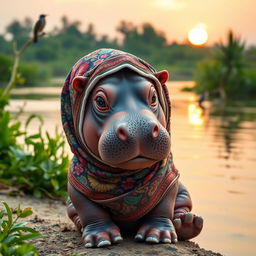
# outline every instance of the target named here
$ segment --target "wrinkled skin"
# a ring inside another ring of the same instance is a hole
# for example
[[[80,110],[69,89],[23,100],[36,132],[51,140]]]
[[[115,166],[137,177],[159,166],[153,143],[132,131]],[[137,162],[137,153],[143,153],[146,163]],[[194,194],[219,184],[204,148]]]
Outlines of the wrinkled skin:
[[[83,130],[86,143],[91,152],[99,158],[106,165],[131,171],[146,168],[167,157],[170,152],[170,136],[166,129],[166,122],[163,110],[159,102],[157,92],[153,83],[149,80],[127,69],[125,69],[101,80],[95,87],[86,108]],[[176,243],[178,239],[183,240],[193,238],[199,234],[203,225],[203,219],[191,213],[192,203],[187,189],[180,183],[176,183],[155,208],[140,220],[133,223],[125,223],[130,226],[139,227],[135,236],[135,240],[151,243]],[[68,203],[68,215],[82,233],[85,247],[102,247],[121,242],[122,238],[119,227],[124,223],[114,223],[108,211],[77,191],[70,183],[68,189],[70,199]],[[77,89],[82,81],[74,81]],[[162,77],[168,77],[164,73]]]

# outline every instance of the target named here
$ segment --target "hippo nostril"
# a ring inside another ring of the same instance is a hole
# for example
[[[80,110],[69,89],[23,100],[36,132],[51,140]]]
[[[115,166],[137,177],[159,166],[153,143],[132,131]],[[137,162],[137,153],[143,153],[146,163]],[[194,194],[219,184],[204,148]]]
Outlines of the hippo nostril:
[[[153,125],[152,130],[152,136],[153,138],[157,138],[159,134],[160,130],[159,126],[160,125],[157,124]]]
[[[126,128],[123,126],[121,125],[117,128],[116,133],[119,139],[123,141],[127,141],[128,140],[128,136]]]

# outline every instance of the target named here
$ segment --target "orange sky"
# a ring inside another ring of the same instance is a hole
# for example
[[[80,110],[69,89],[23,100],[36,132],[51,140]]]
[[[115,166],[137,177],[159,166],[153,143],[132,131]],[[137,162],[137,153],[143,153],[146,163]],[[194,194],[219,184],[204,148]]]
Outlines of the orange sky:
[[[132,21],[136,26],[144,22],[150,22],[158,29],[164,31],[169,41],[173,41],[184,42],[187,36],[188,31],[199,23],[205,23],[209,36],[209,43],[217,42],[219,39],[224,38],[226,32],[230,27],[236,32],[249,44],[256,44],[256,14],[256,0],[125,0],[25,0],[0,0],[1,5],[0,14],[1,19],[0,28],[0,33],[3,33],[5,26],[15,19],[23,20],[26,15],[36,20],[39,14],[44,13],[48,14],[46,31],[51,29],[55,26],[60,25],[60,17],[67,15],[71,21],[80,20],[82,23],[81,29],[84,30],[89,22],[94,23],[97,34],[107,34],[110,36],[116,36],[116,28],[121,20]]]

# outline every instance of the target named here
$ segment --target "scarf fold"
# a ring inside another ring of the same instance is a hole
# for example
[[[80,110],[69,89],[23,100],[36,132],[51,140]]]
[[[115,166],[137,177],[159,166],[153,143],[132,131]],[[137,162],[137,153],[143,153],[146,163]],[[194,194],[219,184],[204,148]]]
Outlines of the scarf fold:
[[[115,219],[126,221],[131,221],[139,219],[155,207],[172,186],[178,180],[179,174],[173,163],[172,156],[149,167],[142,170],[132,171],[118,169],[107,166],[96,156],[91,153],[84,140],[81,132],[83,121],[83,115],[89,95],[99,80],[124,68],[128,68],[147,78],[153,80],[160,97],[160,103],[165,113],[167,124],[167,130],[170,131],[170,102],[166,85],[161,85],[155,76],[156,71],[150,64],[131,54],[117,50],[111,49],[99,49],[87,55],[79,60],[74,66],[67,77],[62,90],[61,101],[61,106],[62,124],[70,146],[74,156],[71,162],[68,178],[70,183],[80,192],[86,196],[91,200],[98,203],[107,208],[111,211]],[[79,94],[72,87],[72,81],[76,76],[81,76],[85,77],[87,82],[84,86],[83,92]]]

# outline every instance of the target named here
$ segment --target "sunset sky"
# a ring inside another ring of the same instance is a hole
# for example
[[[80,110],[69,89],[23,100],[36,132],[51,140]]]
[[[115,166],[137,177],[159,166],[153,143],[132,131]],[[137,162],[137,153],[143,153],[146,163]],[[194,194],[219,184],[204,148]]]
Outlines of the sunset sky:
[[[4,32],[5,26],[15,19],[23,20],[25,16],[31,17],[35,21],[41,13],[48,14],[46,32],[56,26],[60,26],[60,19],[64,14],[72,21],[78,20],[82,22],[81,30],[85,30],[89,22],[94,23],[97,34],[106,34],[112,37],[117,36],[116,28],[121,20],[130,21],[136,25],[140,25],[144,22],[149,22],[153,24],[155,28],[164,32],[169,42],[173,41],[184,42],[189,31],[198,24],[204,24],[209,35],[209,44],[213,43],[223,39],[227,30],[231,28],[247,42],[247,45],[256,44],[256,0],[155,0],[54,0],[0,0],[1,5],[0,14],[0,33]]]

